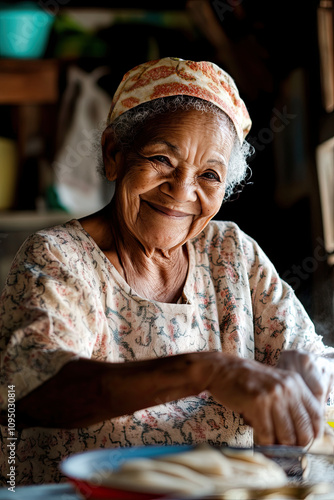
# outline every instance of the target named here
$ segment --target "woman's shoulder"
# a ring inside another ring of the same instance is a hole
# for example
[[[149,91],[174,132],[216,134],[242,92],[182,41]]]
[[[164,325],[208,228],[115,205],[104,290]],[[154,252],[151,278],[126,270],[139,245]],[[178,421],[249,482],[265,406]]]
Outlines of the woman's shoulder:
[[[54,226],[43,229],[31,234],[19,248],[11,264],[3,293],[10,297],[16,293],[20,293],[25,289],[25,294],[32,293],[31,290],[44,287],[47,282],[49,287],[54,283],[66,283],[70,285],[75,285],[78,290],[82,288],[83,283],[92,283],[94,279],[97,265],[92,254],[93,245],[77,221],[73,220],[61,225]]]
[[[71,268],[73,263],[77,267],[80,260],[91,254],[92,244],[86,236],[78,221],[74,219],[63,224],[45,228],[31,234],[23,243],[18,250],[12,263],[11,270],[18,272],[21,267],[25,269],[38,266],[43,268],[63,264]]]
[[[83,231],[79,223],[75,218],[65,223],[44,228],[32,233],[24,242],[21,248],[25,249],[26,248],[40,250],[40,251],[47,248],[52,248],[61,247],[63,251],[68,247],[75,246],[84,240],[84,236]]]
[[[73,219],[61,224],[55,225],[41,229],[30,235],[30,240],[43,240],[47,241],[58,240],[65,244],[73,240],[80,240],[80,235],[82,235],[82,227],[77,219]]]
[[[251,245],[255,244],[254,240],[241,230],[241,229],[235,222],[229,221],[222,221],[212,220],[194,240],[195,246],[201,246],[210,247],[211,250],[215,248],[224,249],[242,250],[245,245]]]

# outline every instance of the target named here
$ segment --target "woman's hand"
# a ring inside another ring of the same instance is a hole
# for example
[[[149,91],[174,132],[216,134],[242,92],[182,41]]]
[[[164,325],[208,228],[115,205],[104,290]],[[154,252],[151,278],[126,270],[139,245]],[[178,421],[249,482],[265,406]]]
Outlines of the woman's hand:
[[[279,369],[263,365],[258,362],[251,360],[229,357],[223,356],[225,361],[208,388],[213,397],[228,407],[242,414],[246,423],[252,426],[257,437],[257,444],[266,445],[273,444],[296,445],[305,446],[322,431],[322,408],[317,397],[313,394],[301,375],[295,371]]]
[[[281,369],[294,371],[300,374],[303,379],[313,394],[322,406],[324,406],[326,402],[330,392],[333,387],[334,379],[334,362],[322,356],[302,351],[288,350],[281,353],[277,367]]]

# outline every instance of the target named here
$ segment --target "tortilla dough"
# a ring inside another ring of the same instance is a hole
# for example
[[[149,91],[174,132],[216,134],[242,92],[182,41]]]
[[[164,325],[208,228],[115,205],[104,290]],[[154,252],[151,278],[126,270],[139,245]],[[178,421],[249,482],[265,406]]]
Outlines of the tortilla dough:
[[[227,449],[223,452],[208,445],[200,445],[193,450],[149,459],[139,458],[125,461],[116,472],[100,474],[99,484],[126,490],[176,494],[180,496],[200,496],[214,494],[220,494],[231,488],[241,488],[250,487],[255,488],[278,487],[287,483],[287,478],[282,468],[271,460],[258,453],[250,451],[232,451]]]

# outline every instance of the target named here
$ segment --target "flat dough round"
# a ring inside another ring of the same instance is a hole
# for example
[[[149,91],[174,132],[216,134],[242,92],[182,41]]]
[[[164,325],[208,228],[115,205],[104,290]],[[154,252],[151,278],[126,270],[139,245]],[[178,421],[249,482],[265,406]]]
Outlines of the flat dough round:
[[[250,451],[232,451],[227,449],[223,452],[208,445],[201,445],[190,451],[161,456],[154,458],[139,458],[128,460],[115,472],[104,472],[99,475],[99,484],[120,489],[142,492],[169,493],[181,496],[200,496],[214,494],[220,494],[231,488],[245,488],[250,487],[254,488],[279,487],[287,483],[287,478],[283,470],[278,464],[258,453]]]

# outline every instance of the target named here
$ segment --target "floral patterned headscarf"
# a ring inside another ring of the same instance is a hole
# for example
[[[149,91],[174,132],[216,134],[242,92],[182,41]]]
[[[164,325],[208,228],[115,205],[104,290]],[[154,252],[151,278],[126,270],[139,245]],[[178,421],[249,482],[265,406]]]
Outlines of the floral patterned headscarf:
[[[126,111],[146,102],[163,97],[182,95],[197,97],[214,104],[228,115],[234,125],[241,143],[251,128],[251,121],[245,105],[232,78],[214,63],[204,61],[200,62],[167,57],[162,59],[147,62],[137,66],[126,73],[117,89],[113,98],[107,121],[107,126]]]

